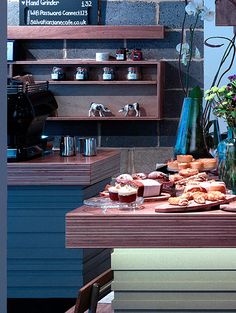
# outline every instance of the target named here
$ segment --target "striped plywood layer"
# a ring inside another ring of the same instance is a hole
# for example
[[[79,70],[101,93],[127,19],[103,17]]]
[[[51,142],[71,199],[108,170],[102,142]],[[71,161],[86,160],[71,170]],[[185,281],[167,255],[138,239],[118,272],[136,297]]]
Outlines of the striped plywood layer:
[[[144,313],[153,312],[157,313],[164,312],[172,313],[176,312],[187,313],[193,312],[198,313],[210,312],[214,313],[219,312],[235,312],[236,304],[236,284],[235,280],[236,276],[236,249],[223,249],[215,248],[211,249],[193,248],[184,248],[180,249],[114,249],[112,256],[112,268],[114,272],[114,281],[111,286],[114,291],[114,299],[113,304],[114,312],[125,313]]]
[[[54,152],[53,154],[25,162],[8,163],[7,167],[8,169],[8,185],[17,185],[15,186],[31,185],[92,185],[119,172],[120,166],[120,155],[118,151],[114,150],[99,150],[97,156],[91,157],[83,157],[81,154],[74,157],[60,157],[58,152]]]
[[[163,202],[147,203],[144,208],[135,212],[131,211],[124,211],[116,209],[108,209],[105,213],[99,208],[83,206],[66,214],[66,245],[71,248],[82,247],[103,247],[124,248],[131,247],[135,248],[150,247],[236,247],[236,214],[219,210],[185,213],[155,213],[155,208]],[[230,204],[232,208],[236,206],[236,201]]]

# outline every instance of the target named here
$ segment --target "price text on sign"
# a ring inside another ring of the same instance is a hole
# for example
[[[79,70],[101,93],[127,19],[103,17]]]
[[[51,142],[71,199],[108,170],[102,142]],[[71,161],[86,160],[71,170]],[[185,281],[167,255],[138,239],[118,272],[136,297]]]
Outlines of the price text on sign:
[[[33,0],[19,0],[20,21],[20,25],[27,25],[34,26],[38,25],[45,26],[67,26],[92,25],[96,25],[98,20],[98,0]]]

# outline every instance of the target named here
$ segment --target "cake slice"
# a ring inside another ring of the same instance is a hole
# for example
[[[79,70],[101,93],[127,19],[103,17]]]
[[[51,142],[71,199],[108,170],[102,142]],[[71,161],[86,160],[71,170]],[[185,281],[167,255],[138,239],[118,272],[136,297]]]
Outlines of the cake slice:
[[[138,189],[138,197],[149,197],[158,196],[161,194],[162,184],[156,180],[152,179],[145,179],[143,180],[136,180],[132,182],[132,185],[136,186]]]

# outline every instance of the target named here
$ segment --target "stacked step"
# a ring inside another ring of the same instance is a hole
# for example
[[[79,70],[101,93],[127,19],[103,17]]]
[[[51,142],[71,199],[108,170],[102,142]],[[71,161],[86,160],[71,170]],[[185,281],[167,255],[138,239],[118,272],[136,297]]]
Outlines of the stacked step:
[[[193,312],[197,313],[210,312],[217,312],[221,313],[232,312],[236,312],[236,249],[190,249],[115,249],[112,255],[112,268],[114,272],[114,281],[112,287],[115,293],[114,300],[112,304],[115,313],[146,313],[151,312],[156,313]]]

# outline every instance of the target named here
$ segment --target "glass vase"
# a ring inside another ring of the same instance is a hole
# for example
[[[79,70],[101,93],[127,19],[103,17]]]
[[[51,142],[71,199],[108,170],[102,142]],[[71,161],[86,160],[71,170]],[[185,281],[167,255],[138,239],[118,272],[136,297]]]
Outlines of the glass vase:
[[[174,155],[182,155],[191,154],[194,158],[198,158],[211,157],[206,146],[203,134],[202,119],[202,98],[194,98],[188,97],[184,99],[180,119],[177,132],[176,143],[174,150]]]
[[[227,138],[219,143],[218,148],[217,146],[218,156],[218,171],[220,180],[221,180],[225,183],[227,188],[232,191],[233,194],[236,194],[236,127],[228,127],[228,131]]]

